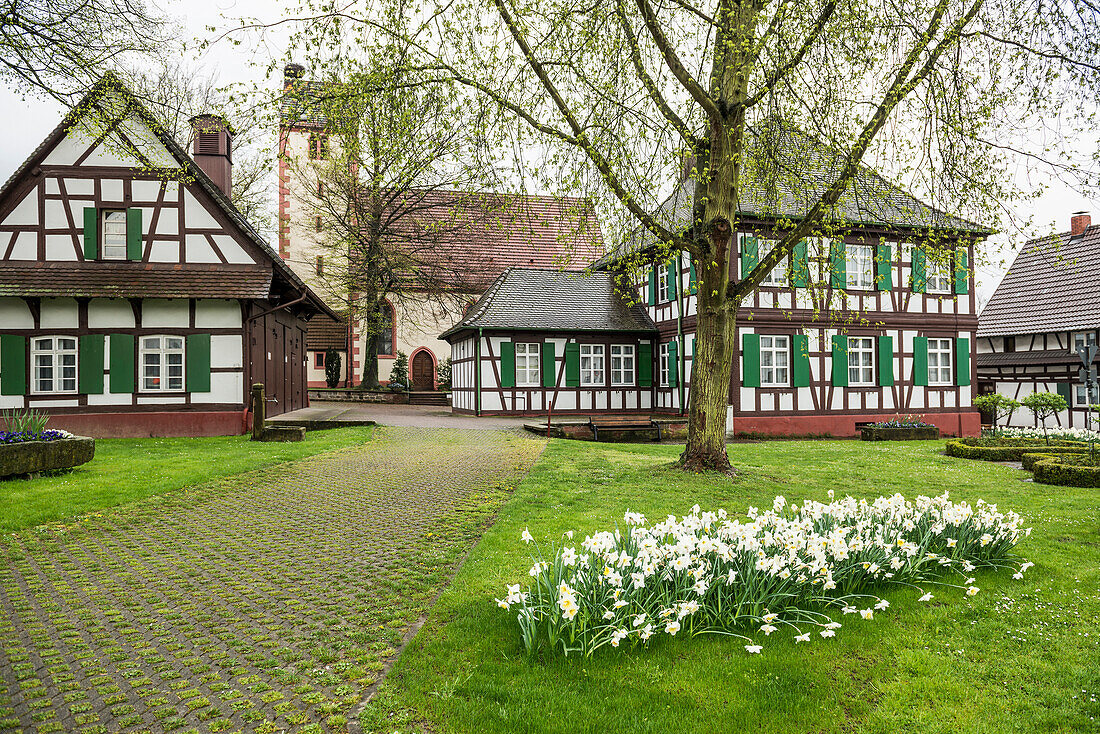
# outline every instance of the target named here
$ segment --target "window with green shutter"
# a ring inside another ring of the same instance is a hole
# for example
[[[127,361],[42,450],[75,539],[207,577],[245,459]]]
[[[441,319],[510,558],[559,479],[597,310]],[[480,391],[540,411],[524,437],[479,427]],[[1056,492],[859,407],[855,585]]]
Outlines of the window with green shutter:
[[[556,364],[555,345],[552,341],[543,343],[542,362],[542,382],[543,386],[552,388],[556,386]]]
[[[741,241],[741,268],[740,279],[746,278],[759,262],[759,241],[754,235],[743,235]]]
[[[79,351],[78,368],[79,392],[88,395],[104,393],[104,336],[100,334],[87,334],[79,337]]]
[[[913,342],[913,381],[915,385],[922,386],[928,386],[928,341],[927,337],[914,337]]]
[[[653,345],[650,343],[640,343],[638,349],[638,376],[639,386],[644,387],[651,387],[653,379]]]
[[[956,250],[955,257],[954,290],[955,294],[968,294],[969,280],[968,253],[963,245],[959,245]]]
[[[849,379],[848,346],[848,336],[839,334],[832,336],[831,343],[832,347],[831,351],[832,355],[832,384],[836,386],[847,387]]]
[[[915,246],[912,250],[911,277],[911,286],[912,292],[919,293],[925,293],[927,286],[927,257],[925,249],[919,246]]]
[[[186,390],[190,392],[210,392],[211,386],[211,334],[193,334],[186,337]]]
[[[669,378],[669,387],[677,387],[679,383],[679,376],[678,343],[674,340],[669,342],[668,351],[668,363],[667,367]]]
[[[809,271],[808,248],[807,240],[803,239],[796,243],[792,249],[790,278],[790,282],[793,287],[809,287]]]
[[[25,337],[19,335],[5,334],[0,336],[0,395],[23,395],[27,393],[27,341]]]
[[[892,249],[890,245],[886,243],[880,243],[875,249],[875,263],[876,273],[875,278],[877,290],[884,291],[891,290],[893,285],[892,278]]]
[[[960,386],[967,386],[971,384],[970,351],[970,347],[969,338],[961,337],[956,339],[956,384]]]
[[[516,375],[515,344],[510,341],[505,341],[500,344],[500,379],[501,387],[510,388],[515,387],[516,381]]]
[[[758,334],[752,333],[747,333],[742,335],[742,369],[741,384],[745,387],[760,387],[761,382],[760,367],[760,338]]]
[[[580,370],[579,345],[575,342],[566,343],[565,349],[566,373],[566,385],[570,387],[577,387],[580,383]]]
[[[895,376],[894,373],[894,361],[893,340],[892,336],[884,335],[877,338],[879,373],[879,378],[878,382],[880,386],[890,386],[894,385]]]
[[[697,276],[694,261],[694,255],[689,256],[689,283],[688,294],[693,295],[697,293]]]
[[[83,233],[84,237],[83,250],[83,256],[86,261],[92,261],[98,259],[98,213],[96,207],[85,207],[83,218]]]
[[[829,256],[830,284],[833,289],[843,289],[847,287],[846,252],[846,246],[844,242],[838,239],[832,239],[829,244]]]
[[[109,384],[109,392],[116,394],[126,394],[135,392],[135,336],[130,334],[111,334],[109,338],[110,361],[109,366],[110,373]]]
[[[667,284],[668,298],[670,301],[676,299],[679,276],[679,258],[675,257],[667,264]]]
[[[1072,383],[1056,383],[1056,393],[1060,395],[1065,399],[1067,406],[1072,406],[1073,402],[1072,397],[1073,387]]]
[[[649,274],[648,305],[655,306],[657,301],[657,279],[656,266],[650,266]]]
[[[126,210],[126,250],[127,260],[136,261],[141,261],[143,256],[142,219],[142,210],[139,208],[131,208]]]
[[[808,350],[808,336],[804,334],[795,334],[792,339],[792,387],[808,387],[810,383],[810,362]]]

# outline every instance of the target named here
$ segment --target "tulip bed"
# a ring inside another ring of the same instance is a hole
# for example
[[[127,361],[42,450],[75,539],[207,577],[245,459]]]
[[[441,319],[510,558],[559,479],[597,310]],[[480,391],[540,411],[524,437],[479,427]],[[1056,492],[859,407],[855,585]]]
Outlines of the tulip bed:
[[[650,526],[642,514],[626,511],[623,528],[587,536],[579,547],[569,544],[575,533],[568,531],[560,548],[551,548],[546,558],[527,528],[521,538],[536,550],[528,586],[511,585],[496,605],[515,612],[524,646],[529,654],[546,647],[590,655],[603,646],[646,644],[656,635],[724,634],[742,638],[748,653],[759,653],[763,647],[737,631],[756,627],[768,637],[783,627],[797,643],[809,642],[812,633],[828,639],[842,626],[829,611],[870,620],[890,604],[876,593],[892,586],[944,587],[973,596],[980,592],[971,573],[978,569],[1013,567],[1018,580],[1031,564],[1017,561],[1011,551],[1029,532],[1015,513],[1001,513],[995,505],[952,503],[946,493],[936,498],[921,496],[910,502],[898,494],[869,502],[848,497],[827,503],[807,501],[798,507],[777,496],[770,511],[748,510],[747,523],[729,518],[725,510],[704,513],[698,505],[678,520],[672,515]],[[930,602],[934,594],[921,587],[921,601]]]

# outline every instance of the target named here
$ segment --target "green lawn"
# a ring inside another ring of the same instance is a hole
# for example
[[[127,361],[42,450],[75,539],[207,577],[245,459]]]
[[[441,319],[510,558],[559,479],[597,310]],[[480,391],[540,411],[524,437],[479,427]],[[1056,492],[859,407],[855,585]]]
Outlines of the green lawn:
[[[515,732],[1043,732],[1100,731],[1100,523],[1096,490],[1050,487],[1022,481],[1030,475],[1010,467],[943,457],[942,442],[883,443],[839,442],[776,442],[730,445],[731,457],[741,472],[736,479],[686,475],[668,466],[680,450],[674,446],[594,444],[554,440],[478,545],[361,720],[366,731]],[[890,609],[869,622],[844,617],[836,638],[795,646],[789,635],[757,636],[765,647],[761,656],[747,656],[739,639],[658,637],[648,650],[601,650],[592,658],[525,658],[513,615],[494,606],[506,583],[524,582],[531,559],[519,536],[527,526],[538,540],[556,541],[569,528],[583,534],[610,527],[629,509],[645,513],[652,521],[669,513],[685,514],[694,503],[741,513],[750,505],[769,506],[775,494],[826,501],[827,489],[859,497],[950,493],[955,501],[985,499],[1021,513],[1034,530],[1017,551],[1036,564],[1020,582],[1007,573],[978,573],[979,595],[969,600],[958,591],[937,588],[933,604],[918,604],[915,591],[889,591]]]
[[[362,427],[307,433],[304,441],[297,443],[252,443],[247,436],[188,438],[97,439],[95,459],[65,475],[27,479],[0,480],[0,532],[8,532],[48,522],[65,521],[75,516],[219,478],[354,445],[370,439],[372,428]]]

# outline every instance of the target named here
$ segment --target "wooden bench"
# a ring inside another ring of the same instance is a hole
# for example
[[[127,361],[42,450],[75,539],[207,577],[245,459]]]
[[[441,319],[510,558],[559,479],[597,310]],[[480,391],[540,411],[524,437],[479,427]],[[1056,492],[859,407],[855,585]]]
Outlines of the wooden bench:
[[[594,440],[599,441],[599,430],[646,430],[655,428],[657,432],[657,441],[662,440],[662,428],[660,424],[648,417],[634,417],[624,416],[622,417],[598,417],[589,419],[589,426],[593,433]]]

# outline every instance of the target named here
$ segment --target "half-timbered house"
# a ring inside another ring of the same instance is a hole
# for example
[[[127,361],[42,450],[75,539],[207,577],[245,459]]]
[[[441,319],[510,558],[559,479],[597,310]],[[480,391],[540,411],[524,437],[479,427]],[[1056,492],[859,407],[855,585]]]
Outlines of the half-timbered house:
[[[269,415],[306,406],[305,330],[310,317],[334,315],[282,261],[230,202],[232,132],[220,118],[205,115],[195,119],[194,158],[189,157],[115,77],[105,76],[0,188],[0,408],[41,410],[52,415],[50,426],[94,436],[205,435],[242,433],[247,424],[246,392],[251,382],[264,382],[270,397]]]
[[[972,406],[974,376],[973,347],[977,324],[972,268],[975,246],[989,231],[927,206],[868,169],[861,169],[831,224],[834,237],[804,240],[740,308],[726,422],[728,431],[783,435],[800,434],[854,435],[861,424],[917,413],[949,435],[972,435],[980,430],[980,416]],[[689,393],[695,348],[696,282],[694,266],[686,252],[639,272],[635,262],[652,260],[658,245],[644,233],[594,264],[592,269],[634,279],[635,300],[644,305],[658,335],[650,351],[652,381],[646,386],[653,412],[683,413]],[[823,183],[809,179],[765,207],[743,210],[734,242],[739,255],[731,259],[731,279],[744,278],[782,235],[784,223],[798,218],[821,192]],[[671,226],[683,230],[690,224],[694,182],[686,176],[658,214]],[[490,347],[484,335],[479,339],[455,342],[454,360],[479,350],[483,361]],[[499,390],[492,371],[480,371],[480,395]],[[503,412],[539,412],[544,406],[510,404],[505,390]],[[510,354],[509,346],[493,344],[494,354]],[[578,412],[602,409],[596,405],[576,406]],[[572,306],[580,312],[589,306],[580,299]],[[529,319],[541,313],[533,299]],[[498,324],[497,334],[507,332],[507,324]],[[604,374],[605,388],[611,387],[609,374]],[[460,377],[453,384],[469,387]]]
[[[1057,392],[1065,398],[1069,407],[1055,417],[1059,426],[1086,427],[1088,406],[1100,402],[1100,396],[1091,395],[1077,373],[1084,366],[1076,351],[1081,345],[1096,344],[1100,328],[1100,226],[1092,226],[1089,214],[1079,213],[1071,218],[1070,231],[1031,240],[1023,246],[979,317],[976,363],[979,393],[997,393],[1019,400],[1034,392]],[[1035,418],[1027,409],[1020,409],[1007,420],[1009,426],[1035,426]]]

